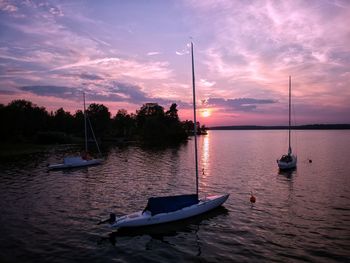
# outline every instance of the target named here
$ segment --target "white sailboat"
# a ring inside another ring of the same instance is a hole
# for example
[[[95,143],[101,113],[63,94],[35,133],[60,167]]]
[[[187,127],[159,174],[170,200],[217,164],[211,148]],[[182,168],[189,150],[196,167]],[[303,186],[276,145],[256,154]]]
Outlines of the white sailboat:
[[[110,214],[110,218],[98,223],[109,223],[112,228],[122,228],[139,227],[171,222],[184,219],[205,213],[223,204],[228,198],[230,194],[225,194],[209,196],[199,200],[198,191],[198,168],[197,145],[197,134],[194,132],[195,144],[195,157],[196,179],[196,194],[180,195],[175,196],[153,197],[149,198],[146,208],[142,211],[137,212],[117,218],[114,214]],[[193,44],[191,41],[192,76],[193,92],[194,128],[196,131],[196,110],[195,87],[194,65]]]
[[[85,149],[84,153],[80,156],[72,156],[66,157],[63,159],[63,163],[54,164],[48,165],[48,169],[52,170],[57,169],[74,168],[78,167],[82,167],[101,164],[104,160],[102,158],[98,158],[96,159],[91,157],[88,153],[88,149],[87,128],[87,122],[89,122],[89,126],[91,130],[91,132],[100,156],[101,156],[101,153],[94,133],[89,119],[87,116],[85,102],[85,93],[83,93],[84,109],[84,120],[85,142]]]
[[[287,170],[296,168],[297,164],[297,156],[293,154],[292,155],[291,140],[291,76],[289,76],[289,131],[288,133],[289,137],[289,141],[288,154],[284,155],[278,160],[277,159],[278,166],[280,170]]]

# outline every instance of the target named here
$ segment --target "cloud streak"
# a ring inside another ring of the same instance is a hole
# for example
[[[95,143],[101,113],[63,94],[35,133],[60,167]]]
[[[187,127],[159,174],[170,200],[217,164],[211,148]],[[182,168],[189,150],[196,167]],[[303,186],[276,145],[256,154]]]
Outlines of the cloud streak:
[[[160,52],[149,52],[148,51],[147,56],[153,56],[161,54]]]
[[[131,84],[114,81],[112,85],[106,88],[102,91],[97,91],[93,89],[61,86],[27,86],[19,87],[18,90],[22,91],[40,96],[44,96],[70,100],[76,101],[80,101],[82,92],[84,91],[90,100],[102,102],[127,102],[132,104],[141,105],[148,102],[157,102],[163,105],[167,105],[176,102],[182,105],[186,105],[187,104],[180,101],[175,101],[161,98],[157,97],[151,97],[142,91],[140,87]],[[88,75],[89,79],[92,76]]]
[[[216,107],[227,108],[231,110],[240,111],[252,111],[257,109],[257,105],[268,104],[272,104],[277,102],[277,101],[269,99],[264,99],[244,98],[229,99],[217,98],[211,98],[207,99],[206,104],[211,107]]]

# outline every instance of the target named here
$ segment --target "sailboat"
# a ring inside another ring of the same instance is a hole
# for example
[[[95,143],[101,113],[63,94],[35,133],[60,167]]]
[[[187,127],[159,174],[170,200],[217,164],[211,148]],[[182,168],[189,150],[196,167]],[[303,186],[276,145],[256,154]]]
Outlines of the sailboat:
[[[291,76],[289,76],[289,133],[288,131],[289,138],[288,142],[289,140],[288,154],[284,155],[278,160],[277,159],[278,166],[280,170],[287,170],[296,168],[297,164],[297,156],[292,154],[291,141]]]
[[[228,198],[229,194],[214,195],[199,199],[198,177],[197,134],[194,132],[196,181],[196,194],[191,194],[171,196],[153,197],[149,198],[147,205],[144,210],[127,215],[122,216],[118,218],[112,213],[108,219],[100,222],[97,224],[105,223],[109,223],[112,228],[125,228],[140,227],[159,224],[172,222],[184,219],[202,214],[222,205]],[[195,87],[194,65],[193,44],[191,41],[192,78],[193,92],[194,131],[196,128],[196,110]]]
[[[87,127],[87,123],[89,123],[89,126],[91,130],[91,132],[100,156],[101,156],[101,152],[94,133],[92,127],[91,123],[88,117],[87,116],[85,102],[85,93],[83,93],[84,109],[84,118],[85,146],[85,150],[81,156],[72,156],[66,157],[63,159],[63,163],[53,164],[49,165],[48,168],[49,170],[60,169],[71,168],[82,167],[101,164],[104,160],[102,158],[98,158],[96,159],[91,157],[88,153],[88,148]]]

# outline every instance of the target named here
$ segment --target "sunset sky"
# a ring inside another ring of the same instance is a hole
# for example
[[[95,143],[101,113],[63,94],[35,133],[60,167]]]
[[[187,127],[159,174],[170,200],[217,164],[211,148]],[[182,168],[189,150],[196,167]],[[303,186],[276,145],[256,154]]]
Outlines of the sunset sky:
[[[188,43],[194,41],[195,57],[196,87],[199,121],[207,126],[222,125],[286,125],[288,121],[288,76],[292,75],[293,120],[295,124],[334,123],[350,123],[350,1],[343,0],[263,1],[204,0],[196,1],[145,1],[29,1],[0,0],[0,102],[5,105],[15,99],[26,99],[51,111],[61,107],[73,113],[78,109],[82,109],[82,91],[86,92],[88,103],[105,104],[113,115],[124,107],[130,114],[147,102],[157,102],[167,110],[174,101],[178,106],[181,120],[192,118],[192,106],[191,61]]]

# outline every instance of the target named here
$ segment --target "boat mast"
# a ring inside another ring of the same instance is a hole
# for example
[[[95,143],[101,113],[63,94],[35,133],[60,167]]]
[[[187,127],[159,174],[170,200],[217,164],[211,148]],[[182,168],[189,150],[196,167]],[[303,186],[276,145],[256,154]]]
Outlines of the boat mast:
[[[289,143],[288,154],[289,156],[292,152],[291,145],[291,76],[289,76]]]
[[[85,98],[85,92],[83,92],[83,96],[84,108],[84,123],[85,139],[85,152],[89,151],[88,150],[87,134],[87,126],[86,113]]]
[[[99,156],[102,156],[102,154],[99,147],[95,134],[93,130],[92,125],[89,118],[88,117],[86,118],[89,124],[89,125],[93,139],[94,139],[96,146],[97,149],[99,153]]]
[[[192,77],[193,95],[193,102],[194,120],[194,130],[195,148],[195,159],[196,177],[196,193],[198,197],[198,167],[197,140],[197,130],[196,111],[196,103],[195,88],[195,84],[194,65],[194,61],[193,46],[193,42],[191,42],[191,50],[192,68]]]

